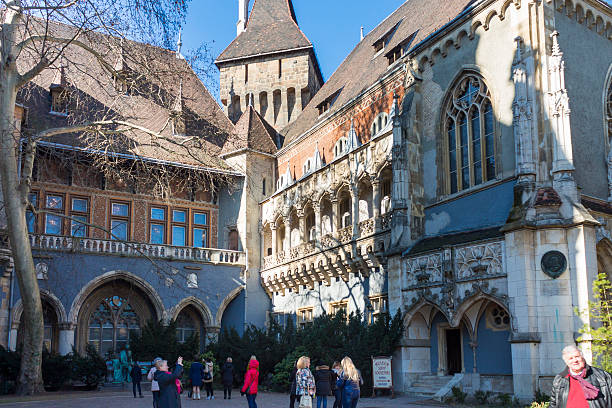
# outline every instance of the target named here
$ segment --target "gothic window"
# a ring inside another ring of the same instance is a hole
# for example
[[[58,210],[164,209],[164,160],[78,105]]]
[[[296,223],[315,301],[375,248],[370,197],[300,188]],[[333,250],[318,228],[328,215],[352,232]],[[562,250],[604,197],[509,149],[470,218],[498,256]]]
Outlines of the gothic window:
[[[335,158],[339,157],[343,155],[347,152],[348,146],[348,141],[346,137],[341,137],[336,143],[334,147],[334,156]]]
[[[445,146],[447,165],[448,192],[452,194],[490,180],[495,179],[496,172],[495,161],[495,136],[493,112],[490,94],[487,87],[482,78],[474,74],[466,74],[450,92],[449,100],[445,111],[444,124],[446,142]]]
[[[88,324],[88,342],[96,348],[100,355],[104,356],[110,353],[118,352],[128,344],[131,338],[140,331],[140,319],[126,299],[116,295],[105,298],[91,315]]]
[[[52,352],[56,352],[56,338],[58,329],[57,326],[57,316],[54,310],[47,302],[43,302],[43,313],[44,331],[43,346],[47,351]]]
[[[382,112],[375,118],[371,126],[371,135],[374,136],[378,134],[382,129],[384,129],[388,122],[388,114],[384,112]]]
[[[488,327],[494,330],[508,330],[510,326],[510,317],[506,311],[502,308],[496,304],[492,304],[487,310],[486,322]]]
[[[199,331],[195,322],[191,316],[186,313],[181,313],[177,319],[176,328],[177,338],[179,343],[183,343],[193,336]]]

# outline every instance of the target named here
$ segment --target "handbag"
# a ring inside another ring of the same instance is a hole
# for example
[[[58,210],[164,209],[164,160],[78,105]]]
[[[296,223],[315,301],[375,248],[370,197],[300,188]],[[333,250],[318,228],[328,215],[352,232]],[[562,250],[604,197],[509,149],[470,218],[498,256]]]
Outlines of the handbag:
[[[303,394],[300,398],[299,408],[312,408],[312,398],[310,395],[306,394],[304,396]]]
[[[210,372],[204,372],[203,379],[203,380],[207,381],[211,379],[212,377]]]

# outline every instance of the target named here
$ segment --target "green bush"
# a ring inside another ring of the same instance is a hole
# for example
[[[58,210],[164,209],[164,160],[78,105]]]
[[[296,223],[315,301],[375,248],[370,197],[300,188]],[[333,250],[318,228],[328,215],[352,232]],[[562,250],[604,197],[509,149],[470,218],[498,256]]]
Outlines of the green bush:
[[[535,395],[535,402],[539,403],[548,402],[550,401],[550,396],[539,389],[537,389]]]
[[[106,367],[105,362],[92,345],[88,344],[86,347],[86,351],[85,355],[80,355],[74,348],[72,353],[66,358],[71,368],[71,377],[73,381],[84,384],[91,389],[96,388],[99,384],[103,382],[106,374]]]
[[[6,349],[0,345],[0,394],[4,394],[13,393],[15,390],[15,385],[19,375],[20,363],[20,354]]]
[[[477,401],[480,405],[485,405],[490,397],[492,393],[489,391],[485,391],[479,390],[474,393],[474,396]]]
[[[462,404],[464,403],[467,397],[467,393],[463,392],[461,388],[454,386],[456,387],[452,387],[451,391],[452,393],[452,397],[453,401],[458,402],[456,403]]]
[[[71,367],[69,357],[54,353],[50,353],[45,350],[43,351],[42,370],[43,382],[45,390],[50,391],[58,391],[70,378],[70,371]]]
[[[151,361],[157,357],[161,357],[169,362],[169,366],[173,366],[179,356],[181,356],[186,360],[192,361],[196,359],[199,349],[199,334],[192,335],[184,343],[180,343],[177,338],[176,331],[176,322],[173,321],[166,325],[161,321],[151,320],[142,329],[139,334],[136,334],[130,341],[130,347],[134,357],[141,361]]]
[[[511,395],[506,393],[502,393],[502,394],[497,395],[497,400],[501,406],[508,407],[512,406],[512,397]]]
[[[548,408],[550,404],[550,402],[533,402],[530,406],[530,408]]]
[[[217,343],[209,346],[208,350],[214,353],[218,361],[224,361],[229,355],[233,358],[236,380],[241,383],[250,357],[255,354],[260,364],[260,384],[284,391],[288,389],[289,374],[297,357],[305,355],[311,358],[312,368],[320,363],[331,366],[334,361],[339,361],[345,356],[350,356],[361,373],[364,380],[363,394],[371,393],[372,382],[371,373],[371,356],[392,355],[400,341],[403,329],[400,311],[393,318],[388,314],[384,314],[373,324],[367,324],[360,314],[351,314],[348,318],[341,312],[333,316],[325,314],[314,319],[312,323],[304,328],[296,328],[290,317],[284,328],[273,322],[268,329],[261,329],[250,325],[241,337],[234,329],[224,329],[220,335]]]

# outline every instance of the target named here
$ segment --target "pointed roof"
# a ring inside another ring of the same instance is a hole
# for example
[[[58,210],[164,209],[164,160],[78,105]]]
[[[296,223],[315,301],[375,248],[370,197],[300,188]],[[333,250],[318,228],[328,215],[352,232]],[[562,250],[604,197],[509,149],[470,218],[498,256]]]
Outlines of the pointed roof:
[[[221,54],[217,59],[216,63],[255,56],[303,48],[313,48],[311,43],[298,26],[291,0],[255,0],[246,28]]]
[[[273,127],[267,123],[250,103],[246,110],[235,125],[233,134],[223,148],[223,154],[227,154],[244,149],[250,149],[270,154],[275,154],[278,149],[275,142],[277,137],[277,133]]]

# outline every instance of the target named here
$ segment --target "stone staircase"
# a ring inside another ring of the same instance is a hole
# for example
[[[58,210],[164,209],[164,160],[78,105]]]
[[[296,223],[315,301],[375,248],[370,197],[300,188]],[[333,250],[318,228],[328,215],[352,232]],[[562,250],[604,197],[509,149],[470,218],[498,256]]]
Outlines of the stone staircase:
[[[436,393],[450,381],[454,376],[441,376],[424,374],[418,377],[407,390],[407,395],[415,397],[421,397],[425,398],[432,399]]]

